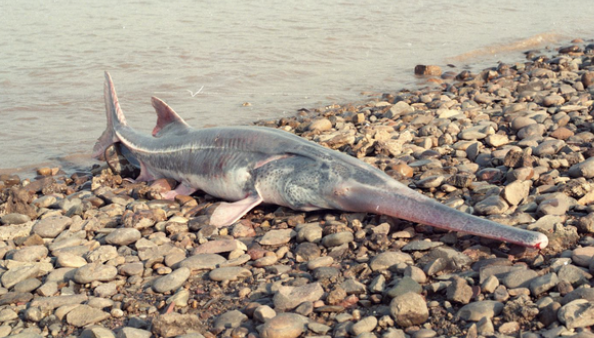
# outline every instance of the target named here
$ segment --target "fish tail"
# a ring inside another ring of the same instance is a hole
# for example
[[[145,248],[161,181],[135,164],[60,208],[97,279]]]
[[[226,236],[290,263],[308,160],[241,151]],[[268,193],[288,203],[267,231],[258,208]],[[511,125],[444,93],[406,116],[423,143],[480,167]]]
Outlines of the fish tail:
[[[96,143],[93,149],[93,157],[100,160],[104,160],[105,156],[104,155],[105,150],[114,143],[120,141],[116,133],[116,128],[120,126],[125,126],[127,125],[125,117],[121,109],[113,82],[108,72],[105,72],[104,98],[106,107],[107,127]]]

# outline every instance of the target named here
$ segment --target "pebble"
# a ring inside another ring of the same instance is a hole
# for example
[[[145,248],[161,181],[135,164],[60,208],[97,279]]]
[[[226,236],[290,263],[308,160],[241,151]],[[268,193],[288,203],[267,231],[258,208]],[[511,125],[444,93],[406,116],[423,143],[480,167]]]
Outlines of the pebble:
[[[426,303],[422,296],[416,293],[406,293],[393,299],[390,304],[390,312],[396,323],[400,326],[406,328],[415,325],[419,325],[428,320],[429,312]]]
[[[106,243],[121,246],[129,245],[134,243],[141,238],[141,234],[139,230],[132,228],[120,228],[115,230],[108,234],[105,238]]]
[[[177,263],[178,267],[189,267],[192,271],[203,270],[211,270],[215,268],[220,264],[227,261],[224,257],[217,254],[195,254]]]
[[[504,304],[500,302],[487,300],[483,301],[480,301],[468,304],[459,309],[456,315],[457,318],[468,321],[472,321],[476,322],[480,320],[485,317],[491,319],[499,314],[503,309]]]
[[[354,236],[352,232],[344,231],[343,232],[339,232],[334,234],[327,235],[322,238],[322,244],[328,248],[335,247],[352,242],[354,240]]]
[[[73,277],[74,281],[80,284],[84,284],[89,283],[96,281],[109,281],[115,278],[117,274],[117,268],[113,266],[109,265],[105,265],[101,263],[89,263],[77,269]]]
[[[21,282],[27,279],[37,277],[40,272],[39,266],[35,265],[24,265],[22,266],[18,266],[9,270],[5,272],[1,275],[0,280],[5,288],[8,289],[20,282]]]
[[[250,270],[240,267],[222,267],[212,270],[209,274],[209,279],[216,281],[231,281],[235,280],[242,279],[252,276],[252,272]]]
[[[78,327],[82,327],[99,322],[106,319],[110,317],[110,314],[98,309],[92,307],[87,305],[79,305],[71,311],[66,315],[66,320],[68,324]]]
[[[15,251],[12,255],[12,259],[16,261],[27,262],[31,262],[40,261],[48,255],[48,250],[45,246],[41,245],[34,245],[30,246],[26,246],[19,249]]]
[[[350,330],[353,334],[358,336],[358,335],[369,332],[373,331],[376,327],[378,323],[378,321],[376,317],[372,316],[368,316],[368,317],[363,318],[352,325]]]
[[[405,253],[392,251],[387,251],[381,253],[377,255],[371,260],[369,264],[370,268],[374,271],[383,271],[388,269],[391,267],[400,263],[405,263],[412,264],[413,261],[410,255]]]
[[[296,234],[292,229],[282,229],[278,230],[271,230],[267,232],[259,241],[260,244],[265,245],[276,246],[288,243]]]
[[[29,222],[31,219],[28,215],[16,213],[10,213],[0,217],[0,223],[4,225],[19,224],[23,224]]]
[[[62,216],[49,216],[51,217],[44,218],[38,221],[33,227],[33,232],[38,235],[44,238],[54,238],[61,234],[68,226],[72,224],[72,219],[68,217]]]
[[[185,281],[189,278],[191,273],[191,269],[186,267],[181,267],[166,275],[155,280],[152,285],[153,290],[156,292],[162,293],[175,290],[182,286]]]
[[[327,131],[331,129],[332,125],[331,121],[325,118],[321,119],[318,119],[314,121],[310,124],[308,129],[311,131]]]
[[[290,313],[282,313],[267,321],[266,321],[260,330],[260,338],[295,338],[300,336],[307,328],[307,318],[298,314]]]
[[[319,300],[324,293],[324,290],[320,284],[321,283],[312,283],[296,287],[286,286],[280,287],[273,298],[275,309],[280,311],[293,309],[303,302],[313,302]]]

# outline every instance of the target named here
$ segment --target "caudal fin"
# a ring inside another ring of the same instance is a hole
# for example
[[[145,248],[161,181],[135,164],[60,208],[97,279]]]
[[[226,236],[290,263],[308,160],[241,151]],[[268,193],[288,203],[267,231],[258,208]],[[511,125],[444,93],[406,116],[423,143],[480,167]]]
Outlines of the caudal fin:
[[[163,101],[153,96],[151,99],[152,104],[156,111],[158,119],[157,118],[157,123],[153,130],[152,134],[154,137],[158,137],[165,132],[175,129],[177,131],[186,130],[189,126],[174,110]]]
[[[115,125],[127,125],[126,121],[118,101],[117,94],[112,80],[108,72],[105,72],[104,97],[107,121],[107,127],[94,146],[93,151],[93,157],[100,160],[104,160],[105,158],[104,153],[107,148],[114,143],[119,141],[119,140],[115,132]]]

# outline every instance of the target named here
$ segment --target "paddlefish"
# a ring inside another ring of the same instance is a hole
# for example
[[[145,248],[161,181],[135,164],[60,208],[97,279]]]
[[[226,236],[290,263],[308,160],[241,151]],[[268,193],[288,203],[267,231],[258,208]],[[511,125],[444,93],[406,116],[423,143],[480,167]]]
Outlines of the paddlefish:
[[[166,193],[164,198],[172,199],[178,194],[189,195],[199,190],[226,201],[219,204],[211,215],[210,223],[219,227],[231,225],[261,203],[274,204],[305,212],[324,209],[381,214],[444,229],[466,233],[524,246],[542,249],[548,245],[548,239],[545,234],[504,225],[456,210],[411,189],[380,170],[352,156],[322,146],[285,131],[263,127],[220,127],[193,129],[170,107],[160,99],[152,96],[152,104],[157,113],[157,123],[150,136],[138,132],[128,125],[119,103],[111,76],[106,71],[104,90],[107,121],[107,127],[94,146],[93,157],[103,161],[106,149],[118,142],[141,168],[137,181],[149,181],[161,178],[169,178],[179,182],[177,188]]]

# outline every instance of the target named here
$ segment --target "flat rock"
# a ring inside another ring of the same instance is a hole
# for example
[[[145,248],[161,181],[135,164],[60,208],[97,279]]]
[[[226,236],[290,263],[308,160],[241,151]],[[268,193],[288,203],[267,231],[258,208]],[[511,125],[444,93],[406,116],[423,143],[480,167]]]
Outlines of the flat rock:
[[[32,232],[44,238],[55,238],[61,233],[69,226],[72,224],[72,219],[68,217],[62,216],[52,216],[39,220],[33,227]]]
[[[476,322],[480,320],[485,317],[491,319],[495,316],[499,315],[503,308],[504,304],[500,302],[487,300],[485,301],[480,301],[471,303],[464,306],[457,312],[456,316],[457,320],[461,319],[467,321],[472,321]]]
[[[140,231],[134,228],[119,228],[108,234],[105,238],[105,241],[109,244],[117,245],[121,246],[133,244],[142,237]]]
[[[594,325],[594,303],[583,299],[579,299],[570,302],[562,306],[559,310],[557,314],[559,321],[565,325],[569,329],[577,328],[586,327]]]
[[[279,229],[277,230],[271,230],[265,233],[263,237],[258,241],[262,245],[266,245],[275,246],[285,244],[289,242],[297,233],[291,229]]]
[[[78,327],[82,327],[102,321],[108,318],[110,318],[110,314],[99,309],[86,305],[80,305],[66,315],[66,320],[68,324]]]
[[[531,280],[530,284],[530,288],[532,295],[537,296],[555,287],[559,282],[559,280],[556,273],[553,272],[545,275],[539,276]]]
[[[155,292],[162,293],[175,290],[182,286],[184,282],[188,279],[191,273],[191,269],[186,267],[181,267],[164,276],[159,278],[154,281],[152,287]]]
[[[27,222],[29,223],[19,224],[3,225],[0,229],[0,240],[4,241],[11,240],[17,237],[25,237],[29,236],[33,227],[33,222]]]
[[[269,320],[260,328],[260,338],[294,338],[299,337],[302,333],[306,331],[308,319],[301,315],[293,313],[281,313]]]
[[[94,281],[110,281],[114,279],[117,274],[117,268],[113,266],[109,265],[105,265],[101,263],[90,263],[77,269],[74,275],[74,281],[80,284],[90,283]]]
[[[2,274],[0,280],[5,288],[9,289],[16,284],[29,278],[37,277],[40,272],[39,266],[35,265],[24,265],[10,269]]]
[[[226,328],[236,328],[240,326],[244,322],[249,318],[241,312],[237,310],[232,310],[226,312],[219,316],[217,318],[214,323],[215,330],[222,330]]]
[[[586,247],[576,248],[572,253],[572,260],[576,265],[584,267],[589,267],[590,264],[594,256],[594,247],[592,246],[588,246],[590,247]]]
[[[117,333],[116,338],[151,338],[152,336],[152,332],[143,329],[131,327],[124,327]],[[98,337],[91,337],[94,338],[100,338]]]
[[[19,249],[13,252],[12,259],[16,261],[27,262],[31,262],[38,261],[46,257],[48,253],[48,249],[42,245],[33,245],[31,246],[26,246]]]
[[[228,252],[238,249],[245,249],[243,245],[239,242],[235,240],[230,240],[224,239],[226,240],[216,240],[207,242],[195,248],[192,253],[193,255],[206,253],[213,254]]]
[[[245,268],[241,267],[229,266],[231,267],[223,267],[212,270],[209,274],[209,278],[215,281],[231,281],[235,280],[242,279],[249,277],[252,275],[251,271]]]
[[[10,213],[4,215],[0,217],[0,223],[4,225],[17,224],[23,224],[28,222],[32,219],[27,215],[18,213]]]
[[[218,265],[227,261],[223,256],[216,254],[195,254],[177,263],[177,266],[182,267],[187,267],[194,271],[203,270],[210,270],[215,269]]]
[[[386,251],[388,252],[383,252],[377,255],[371,260],[369,264],[370,268],[374,271],[382,271],[388,269],[393,266],[402,263],[412,264],[413,260],[411,256],[405,253],[393,251]]]
[[[303,302],[311,301],[312,302],[319,300],[323,296],[324,292],[322,286],[318,283],[312,283],[297,287],[285,286],[280,287],[276,294],[274,295],[273,300],[276,310],[279,311],[289,310],[293,309]]]

